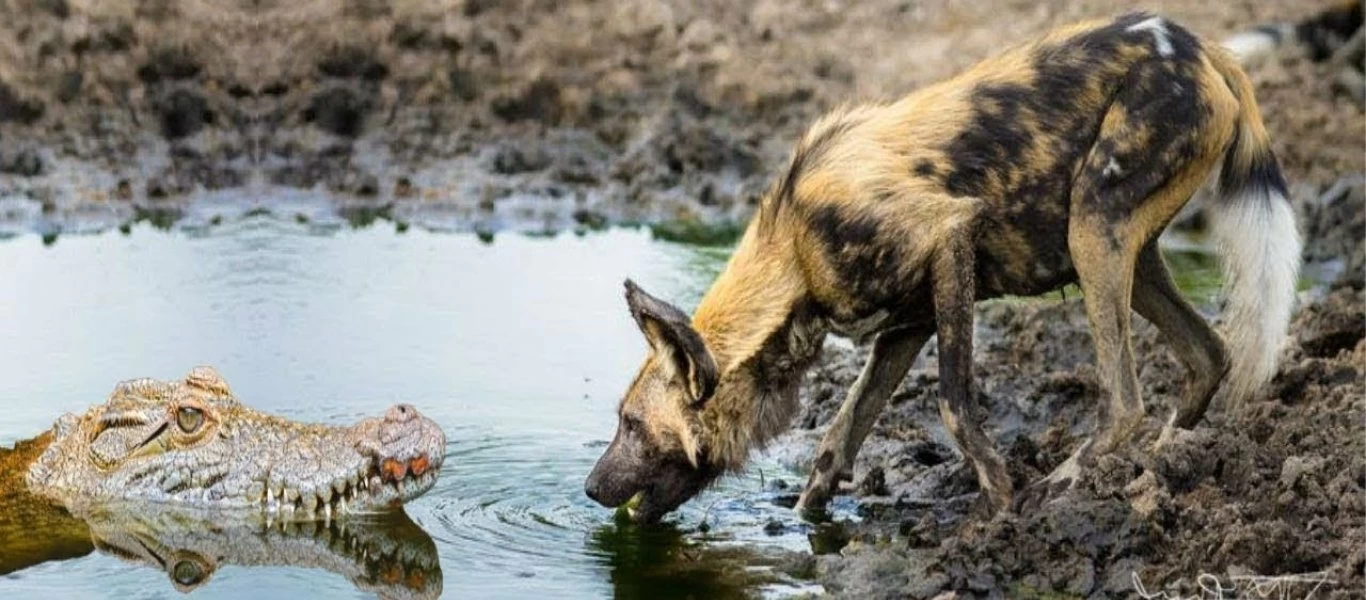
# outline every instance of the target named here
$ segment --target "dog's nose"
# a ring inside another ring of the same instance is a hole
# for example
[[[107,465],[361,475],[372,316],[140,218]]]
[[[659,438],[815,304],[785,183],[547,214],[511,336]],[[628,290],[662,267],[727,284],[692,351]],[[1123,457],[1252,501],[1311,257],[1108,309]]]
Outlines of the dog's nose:
[[[585,482],[585,493],[589,498],[602,505],[607,506],[601,496],[601,486],[598,477],[591,473]]]

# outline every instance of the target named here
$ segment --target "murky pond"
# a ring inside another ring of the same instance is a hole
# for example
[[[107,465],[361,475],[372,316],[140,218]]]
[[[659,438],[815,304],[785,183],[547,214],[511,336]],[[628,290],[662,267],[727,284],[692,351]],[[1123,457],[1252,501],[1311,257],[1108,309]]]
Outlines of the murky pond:
[[[721,597],[801,591],[804,583],[775,564],[770,551],[809,550],[808,527],[776,503],[775,478],[798,484],[801,478],[766,460],[686,505],[670,526],[646,530],[621,525],[582,494],[582,481],[615,429],[615,407],[646,348],[622,300],[622,280],[630,275],[653,292],[691,307],[725,260],[727,250],[656,241],[648,231],[624,229],[581,235],[480,237],[401,229],[382,221],[365,228],[322,227],[259,214],[200,230],[160,231],[142,223],[126,231],[48,239],[26,234],[0,243],[0,404],[0,448],[47,430],[58,416],[103,401],[116,381],[134,377],[178,378],[198,363],[216,365],[247,405],[294,419],[340,424],[380,413],[394,402],[409,402],[442,425],[449,437],[444,470],[436,487],[406,508],[410,519],[283,531],[235,530],[207,515],[202,523],[147,514],[87,523],[98,550],[73,559],[44,562],[0,577],[0,598],[175,597],[184,589],[202,597],[267,598],[442,595],[448,597]],[[55,534],[36,526],[26,532],[36,540]]]

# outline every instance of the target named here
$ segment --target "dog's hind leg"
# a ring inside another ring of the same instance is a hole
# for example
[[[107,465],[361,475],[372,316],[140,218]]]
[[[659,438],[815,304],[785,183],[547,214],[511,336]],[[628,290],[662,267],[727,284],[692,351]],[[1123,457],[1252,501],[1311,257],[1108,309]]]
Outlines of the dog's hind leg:
[[[1069,233],[1069,247],[1078,276],[1097,357],[1097,369],[1107,397],[1101,408],[1101,416],[1095,436],[1086,442],[1073,458],[1078,459],[1086,453],[1105,453],[1127,440],[1145,414],[1135,370],[1131,338],[1131,319],[1130,310],[1137,251],[1129,249],[1130,244],[1116,244],[1107,228],[1074,222]]]
[[[1206,63],[1198,60],[1182,65],[1160,60],[1139,65],[1117,94],[1073,186],[1068,227],[1068,249],[1081,286],[1096,353],[1098,371],[1106,397],[1101,407],[1097,430],[1063,463],[1026,495],[1032,497],[1065,486],[1070,487],[1095,456],[1112,451],[1131,440],[1145,417],[1135,366],[1131,339],[1131,302],[1136,300],[1155,314],[1179,310],[1163,297],[1175,291],[1152,287],[1164,285],[1151,264],[1140,267],[1140,257],[1213,170],[1231,140],[1239,106],[1222,82],[1222,78]],[[1135,277],[1143,277],[1136,293]]]
[[[1225,344],[1206,322],[1181,296],[1162,258],[1156,242],[1148,244],[1139,256],[1133,293],[1133,308],[1160,330],[1165,340],[1189,372],[1180,403],[1171,416],[1163,433],[1164,440],[1173,427],[1189,428],[1200,420],[1229,368]]]

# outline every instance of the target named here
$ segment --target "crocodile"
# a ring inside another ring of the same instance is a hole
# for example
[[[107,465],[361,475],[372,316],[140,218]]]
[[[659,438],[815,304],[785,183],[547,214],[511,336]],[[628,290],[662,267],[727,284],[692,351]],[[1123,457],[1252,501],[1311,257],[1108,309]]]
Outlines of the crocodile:
[[[253,410],[238,401],[221,375],[210,367],[194,367],[183,380],[171,382],[145,378],[119,382],[105,403],[93,406],[82,414],[66,414],[44,435],[46,447],[26,471],[27,490],[76,512],[76,507],[121,502],[152,502],[216,510],[238,510],[284,521],[329,520],[350,514],[387,512],[423,494],[435,484],[443,459],[446,438],[438,425],[404,403],[389,408],[382,417],[368,418],[347,427],[299,423]]]

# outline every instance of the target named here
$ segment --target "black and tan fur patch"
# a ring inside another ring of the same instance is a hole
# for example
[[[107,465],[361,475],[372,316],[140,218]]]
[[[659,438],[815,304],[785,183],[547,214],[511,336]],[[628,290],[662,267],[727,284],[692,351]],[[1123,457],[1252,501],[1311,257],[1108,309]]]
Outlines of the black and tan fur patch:
[[[982,222],[980,291],[983,296],[1042,293],[1073,280],[1065,235],[1074,202],[1088,203],[1108,219],[1123,219],[1206,146],[1226,142],[1202,138],[1213,109],[1207,97],[1212,72],[1202,42],[1179,25],[1146,13],[1065,28],[985,62],[958,77],[920,91],[894,103],[841,110],[812,126],[759,218],[768,223],[779,210],[794,210],[811,233],[807,239],[823,247],[825,270],[863,306],[849,306],[845,316],[854,317],[883,308],[881,301],[900,303],[912,292],[888,280],[917,280],[917,260],[924,259],[908,221],[939,210],[904,205],[948,202],[947,198],[966,198],[978,204],[973,217]]]

